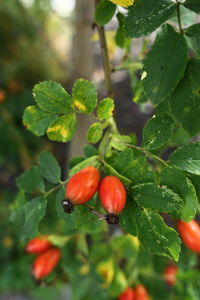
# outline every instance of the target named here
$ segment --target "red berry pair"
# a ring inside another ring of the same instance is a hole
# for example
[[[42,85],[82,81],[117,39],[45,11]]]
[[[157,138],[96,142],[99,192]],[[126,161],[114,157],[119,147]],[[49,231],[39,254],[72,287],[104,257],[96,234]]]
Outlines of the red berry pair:
[[[33,263],[32,273],[35,279],[39,280],[44,278],[50,274],[59,262],[61,254],[60,249],[53,247],[52,243],[49,241],[47,236],[43,236],[45,237],[37,237],[29,241],[26,246],[26,252],[32,254],[38,254]]]
[[[146,289],[143,285],[139,284],[141,285],[137,285],[134,289],[130,288],[127,288],[118,298],[118,300],[150,300],[150,298]]]
[[[114,176],[106,176],[101,180],[100,174],[97,168],[90,166],[83,169],[71,177],[66,187],[66,199],[62,201],[63,206],[65,213],[71,213],[76,205],[80,205],[85,203],[91,199],[98,190],[102,205],[107,212],[106,219],[108,223],[115,224],[118,222],[118,215],[124,207],[126,202],[126,191],[124,186],[118,178]]]

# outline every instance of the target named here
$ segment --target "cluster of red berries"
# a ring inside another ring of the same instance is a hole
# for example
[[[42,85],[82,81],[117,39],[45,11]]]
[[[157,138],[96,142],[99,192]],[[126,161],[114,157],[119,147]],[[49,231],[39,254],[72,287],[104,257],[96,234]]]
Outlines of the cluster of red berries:
[[[99,195],[102,205],[108,214],[105,217],[108,223],[113,224],[117,224],[119,219],[118,215],[123,209],[125,205],[126,201],[126,190],[122,182],[115,176],[106,176],[102,180],[98,169],[92,166],[88,166],[90,167],[86,167],[71,177],[66,187],[66,191],[65,198],[62,202],[64,211],[67,213],[71,213],[76,205],[81,205],[85,203],[91,199],[95,194],[98,190]]]
[[[33,262],[32,271],[33,277],[37,280],[43,279],[51,273],[58,263],[60,259],[61,253],[59,248],[53,247],[52,243],[49,241],[47,236],[42,236],[44,237],[37,237],[33,239],[28,242],[25,249],[27,253],[31,254],[35,254],[37,255]]]
[[[134,289],[130,288],[128,288],[124,291],[122,292],[118,298],[118,300],[150,300],[150,298],[146,289],[143,284],[138,284]]]

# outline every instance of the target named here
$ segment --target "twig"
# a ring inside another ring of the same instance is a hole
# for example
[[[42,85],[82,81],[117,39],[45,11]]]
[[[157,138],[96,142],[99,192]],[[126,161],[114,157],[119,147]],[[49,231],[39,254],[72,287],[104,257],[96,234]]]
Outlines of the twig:
[[[111,72],[111,67],[110,67],[108,51],[107,44],[106,40],[104,27],[100,27],[96,25],[98,32],[101,49],[103,58],[104,73],[106,86],[108,96],[112,98],[114,97],[113,86],[112,87]],[[100,2],[99,0],[95,0],[95,7]]]
[[[50,190],[45,193],[44,194],[45,197],[48,197],[51,193],[55,191],[64,185],[68,182],[70,178],[67,179],[67,180],[60,182],[60,184]]]
[[[178,24],[180,32],[182,35],[184,34],[182,26],[181,18],[180,9],[180,2],[179,4],[178,0],[176,0],[177,6],[176,5],[177,16]]]
[[[106,216],[103,214],[94,209],[91,205],[88,209],[88,210],[94,214],[99,217],[99,220],[103,220],[106,219]]]

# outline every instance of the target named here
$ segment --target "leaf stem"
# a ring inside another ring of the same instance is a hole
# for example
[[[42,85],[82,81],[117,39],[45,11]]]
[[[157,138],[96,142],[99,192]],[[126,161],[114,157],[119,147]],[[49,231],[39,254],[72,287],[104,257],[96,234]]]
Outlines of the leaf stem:
[[[60,184],[46,192],[45,194],[44,192],[44,196],[47,197],[52,193],[64,185],[68,182],[70,178],[66,179],[68,180],[62,181],[61,180]]]
[[[168,163],[164,160],[158,156],[150,152],[144,148],[137,146],[127,143],[115,138],[112,139],[114,139],[118,142],[123,144],[130,148],[132,148],[138,150],[142,152],[149,157],[160,162],[166,166],[168,166]]]
[[[181,5],[178,0],[176,0],[177,6],[176,5],[177,16],[178,24],[180,33],[183,35],[184,34],[182,26],[181,18],[180,9],[180,5]]]
[[[89,211],[94,214],[100,219],[98,220],[102,220],[106,218],[106,216],[95,209],[94,207],[90,206],[89,205],[88,211]]]
[[[113,89],[111,75],[111,69],[109,60],[108,49],[106,40],[104,27],[99,27],[101,26],[96,25],[99,37],[99,40],[101,48],[103,59],[103,63],[105,80],[107,91],[107,93],[109,97],[113,98],[114,94]],[[101,0],[95,0],[95,7],[97,6],[100,1]]]

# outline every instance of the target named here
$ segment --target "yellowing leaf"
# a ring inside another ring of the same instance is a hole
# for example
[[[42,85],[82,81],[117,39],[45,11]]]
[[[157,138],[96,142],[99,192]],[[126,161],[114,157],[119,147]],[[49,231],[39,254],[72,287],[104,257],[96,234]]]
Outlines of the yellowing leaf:
[[[79,101],[78,100],[74,100],[74,104],[76,108],[79,108],[77,109],[83,112],[85,112],[87,110],[86,106]]]
[[[89,273],[90,269],[90,268],[89,264],[84,264],[80,269],[80,271],[79,271],[81,275],[85,275]]]
[[[105,287],[109,286],[112,282],[114,275],[114,265],[112,260],[106,260],[108,261],[104,261],[100,263],[97,267],[97,273],[103,278],[104,282],[103,288],[104,287]]]
[[[93,112],[96,107],[97,103],[97,95],[95,87],[92,83],[87,80],[83,79],[80,79],[76,81],[73,87],[72,94],[73,98],[73,102],[76,108],[81,112],[87,114],[91,114],[89,113]]]
[[[64,115],[59,117],[55,122],[51,124],[47,131],[47,136],[48,134],[49,139],[54,140],[52,141],[66,142],[72,139],[76,129],[76,122],[77,124],[76,115],[72,113],[70,114]]]
[[[109,0],[112,2],[117,5],[123,6],[124,7],[128,7],[133,5],[134,4],[134,0]]]

